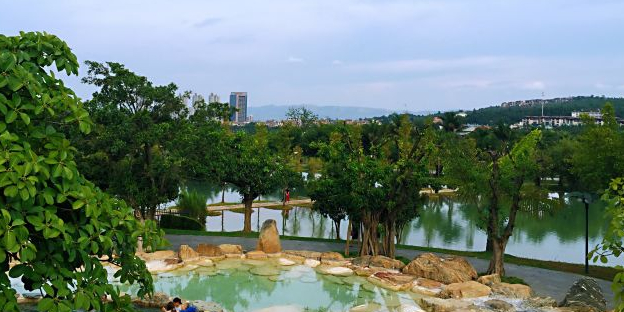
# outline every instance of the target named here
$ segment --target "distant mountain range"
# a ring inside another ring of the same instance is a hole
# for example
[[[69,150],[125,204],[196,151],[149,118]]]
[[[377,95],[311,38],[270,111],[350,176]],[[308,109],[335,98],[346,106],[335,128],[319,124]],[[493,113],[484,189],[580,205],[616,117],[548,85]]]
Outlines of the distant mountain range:
[[[304,106],[316,114],[321,118],[338,119],[352,119],[369,118],[387,115],[400,111],[379,108],[375,108],[351,106],[346,106],[330,105],[326,106],[316,105],[278,105],[252,106],[248,107],[248,114],[253,116],[254,121],[279,120],[285,119],[286,113],[289,107],[299,107]],[[429,112],[408,112],[412,114],[426,114]]]

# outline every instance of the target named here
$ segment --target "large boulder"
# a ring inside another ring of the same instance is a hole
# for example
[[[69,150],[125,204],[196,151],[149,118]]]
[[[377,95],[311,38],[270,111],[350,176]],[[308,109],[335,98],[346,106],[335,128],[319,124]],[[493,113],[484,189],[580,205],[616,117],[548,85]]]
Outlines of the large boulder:
[[[432,312],[464,312],[483,311],[483,310],[473,305],[471,302],[457,299],[444,299],[432,297],[425,297],[420,299],[420,305],[425,311]]]
[[[400,270],[405,266],[404,263],[399,260],[394,259],[384,256],[379,255],[377,256],[367,256],[369,255],[355,258],[350,262],[354,265],[364,267],[377,267],[391,269],[396,269]]]
[[[160,292],[156,292],[150,297],[139,298],[135,298],[133,301],[134,304],[140,307],[151,308],[160,308],[164,306],[172,300],[167,294]]]
[[[268,257],[266,253],[262,251],[249,251],[251,252],[247,252],[245,256],[246,256],[247,259],[257,260],[260,259],[267,259]]]
[[[491,285],[492,292],[506,297],[515,298],[525,299],[529,298],[533,296],[533,292],[532,288],[526,285],[520,284],[499,283],[495,283]]]
[[[607,310],[606,301],[601,289],[597,282],[593,279],[584,277],[575,282],[571,287],[563,300],[559,306],[564,307],[579,308],[584,309],[581,311],[596,312],[603,312]]]
[[[430,253],[425,253],[415,258],[407,265],[402,269],[403,273],[434,280],[447,284],[466,282],[477,278],[477,273],[473,266],[461,257],[446,257],[442,258]]]
[[[269,219],[264,222],[260,231],[259,237],[256,250],[265,252],[266,253],[277,253],[281,252],[281,245],[279,235],[277,228],[276,221],[272,219]]]
[[[342,261],[345,259],[344,258],[341,253],[335,252],[323,252],[322,254],[321,252],[320,258],[321,262],[328,261],[326,260],[333,261]]]
[[[225,255],[221,248],[215,245],[211,244],[199,244],[197,247],[197,251],[200,256],[209,257],[217,257]]]
[[[309,259],[320,260],[321,256],[321,252],[316,251],[300,250],[286,250],[282,253],[289,255],[291,255],[303,257]]]
[[[491,289],[487,286],[482,284],[475,281],[468,281],[466,282],[449,284],[440,292],[439,297],[444,298],[453,298],[457,299],[482,297],[487,296],[491,293]]]
[[[486,275],[480,276],[476,281],[485,285],[490,286],[493,284],[498,283],[502,282],[501,281],[500,275],[495,273],[495,274]]]
[[[179,249],[178,256],[179,259],[183,261],[188,261],[195,260],[199,258],[199,254],[189,246],[187,245],[181,245]]]

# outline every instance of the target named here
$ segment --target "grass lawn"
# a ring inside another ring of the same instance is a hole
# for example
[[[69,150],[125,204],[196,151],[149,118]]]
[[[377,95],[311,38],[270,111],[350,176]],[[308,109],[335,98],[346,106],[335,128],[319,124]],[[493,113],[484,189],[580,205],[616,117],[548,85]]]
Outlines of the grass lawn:
[[[521,265],[584,275],[584,265],[561,262],[540,260],[523,258],[510,255],[505,255],[505,263]],[[397,249],[415,250],[428,252],[439,253],[490,260],[491,254],[487,252],[461,251],[447,249],[427,247],[403,245],[397,244]],[[217,236],[234,237],[245,237],[258,238],[258,232],[244,233],[239,231],[231,232],[222,232],[200,231],[184,230],[164,229],[165,233],[179,235]],[[614,277],[618,272],[615,268],[609,267],[590,265],[588,276],[605,280],[612,281]],[[281,239],[286,240],[311,241],[324,242],[343,243],[346,241],[333,239],[289,236],[280,236]],[[404,262],[410,260],[399,256],[398,259]]]

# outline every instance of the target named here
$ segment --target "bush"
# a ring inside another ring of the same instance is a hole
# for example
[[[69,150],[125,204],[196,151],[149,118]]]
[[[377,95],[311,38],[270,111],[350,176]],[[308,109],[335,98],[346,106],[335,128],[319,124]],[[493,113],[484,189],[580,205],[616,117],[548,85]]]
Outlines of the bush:
[[[177,207],[181,213],[187,215],[192,218],[205,225],[205,221],[207,216],[207,208],[206,204],[208,197],[195,191],[190,191],[186,190],[181,193],[177,202]]]
[[[197,221],[196,219],[183,216],[180,216],[167,214],[160,217],[160,227],[163,228],[173,229],[190,230],[205,230],[205,225]]]

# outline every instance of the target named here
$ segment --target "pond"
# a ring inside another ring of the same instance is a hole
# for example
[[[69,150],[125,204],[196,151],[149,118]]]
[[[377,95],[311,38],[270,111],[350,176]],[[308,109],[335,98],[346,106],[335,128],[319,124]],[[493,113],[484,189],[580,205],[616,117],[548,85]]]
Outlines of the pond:
[[[573,200],[565,199],[557,208],[529,213],[521,212],[518,217],[516,227],[507,247],[507,254],[528,258],[576,263],[584,263],[585,225],[585,216],[583,204]],[[407,225],[401,239],[401,244],[470,251],[481,251],[485,249],[486,235],[479,227],[479,213],[474,205],[461,202],[456,197],[432,197],[427,200],[421,209],[420,216]],[[284,235],[321,238],[335,238],[335,229],[331,220],[308,208],[295,207],[287,213],[280,210],[265,208],[255,209],[252,218],[252,229],[257,230],[265,219],[276,219],[280,233]],[[589,226],[589,240],[591,248],[600,242],[606,231],[608,222],[604,218],[604,203],[596,202],[590,205]],[[226,210],[222,216],[207,217],[207,231],[240,231],[243,226],[243,214]],[[205,185],[194,185],[194,188],[209,193],[209,203],[221,202],[221,192],[219,188],[210,187]],[[231,189],[225,191],[225,202],[240,202],[240,196]],[[345,219],[340,226],[341,238],[346,238],[347,223]],[[281,193],[277,193],[261,198],[265,200],[280,200]],[[292,196],[305,195],[303,191],[293,189]]]

